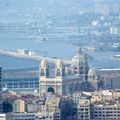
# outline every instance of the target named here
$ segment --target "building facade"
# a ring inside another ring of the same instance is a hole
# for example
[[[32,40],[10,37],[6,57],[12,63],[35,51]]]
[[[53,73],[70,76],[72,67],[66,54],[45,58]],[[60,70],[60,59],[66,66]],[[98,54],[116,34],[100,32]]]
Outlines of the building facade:
[[[77,119],[80,120],[90,120],[90,100],[85,99],[81,99],[80,98],[79,103],[77,107]]]
[[[3,91],[7,90],[10,91],[15,91],[16,93],[29,94],[38,94],[39,86],[39,77],[38,75],[39,73],[37,68],[32,68],[30,69],[25,69],[11,70],[3,71],[3,76],[2,78],[3,82],[2,87],[3,85]]]
[[[49,112],[51,113],[11,113],[6,115],[6,120],[54,120],[54,116],[53,112]]]
[[[55,69],[55,77],[50,77],[49,72],[49,66],[47,60],[43,59],[41,62],[40,71],[40,96],[44,96],[47,92],[51,92],[56,93],[60,95],[62,95],[64,91],[63,88],[64,77],[63,79],[64,76],[64,72],[63,63],[60,61],[58,61],[56,66]]]
[[[24,113],[25,111],[25,101],[20,99],[18,99],[14,101],[13,106],[13,112],[16,113]]]
[[[92,108],[91,106],[91,119],[94,120],[119,120],[120,118],[120,104],[118,103],[114,103],[114,101],[108,102],[106,100],[105,104],[104,102],[99,103],[101,102],[97,103],[96,102],[93,106]]]
[[[54,120],[61,120],[62,114],[61,116],[61,111],[62,111],[60,107],[61,103],[61,98],[53,95],[53,97],[51,94],[50,96],[46,98],[45,105],[42,106],[42,113],[48,113],[53,112]]]

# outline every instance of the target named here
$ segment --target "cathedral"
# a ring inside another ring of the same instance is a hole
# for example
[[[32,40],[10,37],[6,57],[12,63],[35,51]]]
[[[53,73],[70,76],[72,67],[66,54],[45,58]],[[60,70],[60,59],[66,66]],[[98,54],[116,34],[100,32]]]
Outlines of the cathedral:
[[[47,93],[51,92],[60,95],[69,95],[75,92],[84,91],[91,91],[98,90],[99,82],[100,82],[99,77],[99,73],[98,75],[97,69],[94,68],[89,66],[88,63],[88,56],[82,52],[80,48],[78,48],[77,53],[72,59],[70,63],[71,64],[66,64],[61,60],[57,60],[55,64],[52,67],[50,64],[45,58],[42,59],[40,64],[39,77],[39,94],[42,98],[43,97],[47,95]]]

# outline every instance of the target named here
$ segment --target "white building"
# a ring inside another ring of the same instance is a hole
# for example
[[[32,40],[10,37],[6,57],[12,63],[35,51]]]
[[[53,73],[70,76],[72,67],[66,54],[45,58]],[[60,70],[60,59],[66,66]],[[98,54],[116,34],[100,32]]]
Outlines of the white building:
[[[18,49],[17,52],[21,55],[31,55],[29,56],[35,55],[35,52],[25,49]]]
[[[90,100],[88,99],[82,98],[84,99],[81,99],[80,98],[79,103],[77,107],[77,117],[78,119],[76,120],[91,120],[90,117]]]
[[[4,114],[0,114],[0,120],[6,120],[6,115]]]
[[[110,33],[113,34],[118,34],[118,28],[116,27],[110,27]]]

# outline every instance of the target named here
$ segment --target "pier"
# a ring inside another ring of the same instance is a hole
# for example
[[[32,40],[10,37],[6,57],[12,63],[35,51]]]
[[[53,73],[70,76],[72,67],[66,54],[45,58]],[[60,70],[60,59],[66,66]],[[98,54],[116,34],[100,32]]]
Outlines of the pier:
[[[69,60],[65,60],[56,58],[52,58],[41,56],[35,55],[21,54],[17,52],[13,51],[1,50],[0,49],[0,54],[3,55],[14,57],[21,58],[29,59],[37,61],[41,61],[44,57],[46,59],[51,63],[56,63],[57,60],[61,60],[66,64],[70,64],[70,61]]]

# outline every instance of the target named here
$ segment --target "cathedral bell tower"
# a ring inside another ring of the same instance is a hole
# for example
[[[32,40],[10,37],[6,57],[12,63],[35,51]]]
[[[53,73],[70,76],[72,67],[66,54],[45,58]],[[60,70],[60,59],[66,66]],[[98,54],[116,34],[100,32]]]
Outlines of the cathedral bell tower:
[[[58,78],[63,78],[65,74],[65,67],[62,61],[61,60],[57,60],[56,66],[55,69],[55,77]]]
[[[39,69],[39,95],[40,97],[44,97],[46,92],[47,87],[46,89],[47,86],[46,85],[46,80],[49,76],[49,69],[47,60],[44,58],[42,58]]]
[[[41,61],[40,68],[40,76],[43,77],[49,77],[49,70],[47,61],[44,57]]]

